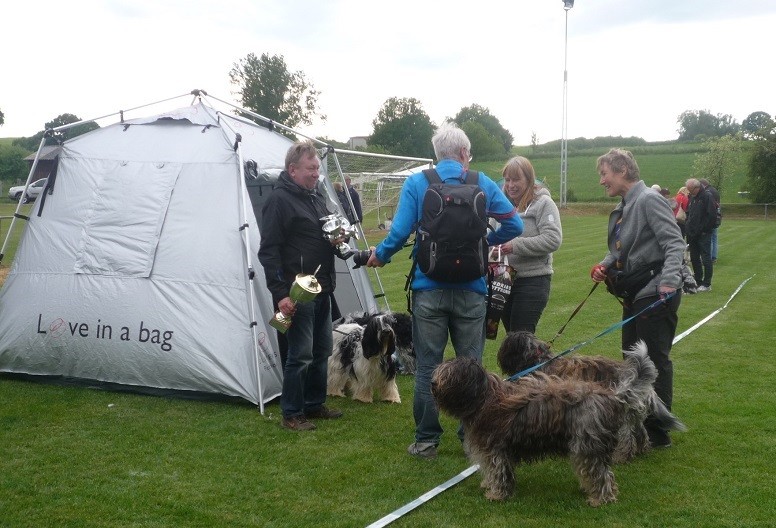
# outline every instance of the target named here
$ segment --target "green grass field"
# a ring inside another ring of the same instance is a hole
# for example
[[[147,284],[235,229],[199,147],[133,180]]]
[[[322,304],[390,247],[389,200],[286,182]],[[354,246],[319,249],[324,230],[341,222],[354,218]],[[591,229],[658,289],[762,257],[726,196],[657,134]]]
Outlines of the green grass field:
[[[1,376],[0,391],[0,527],[66,526],[81,527],[228,527],[366,526],[468,468],[451,419],[442,418],[446,430],[436,461],[414,460],[404,450],[413,440],[412,377],[399,377],[402,404],[366,404],[335,398],[330,404],[346,412],[341,420],[320,423],[317,431],[301,434],[280,429],[278,402],[269,403],[264,416],[249,404],[179,400],[22,381]],[[776,516],[776,421],[775,368],[772,349],[776,326],[772,308],[776,275],[776,226],[772,221],[731,219],[723,222],[712,292],[684,297],[680,311],[680,333],[724,305],[743,280],[753,277],[725,309],[674,346],[675,389],[674,412],[690,427],[688,432],[674,434],[674,446],[614,468],[620,491],[619,502],[596,509],[587,507],[567,460],[551,460],[518,469],[516,495],[501,504],[484,500],[478,473],[394,522],[391,526],[501,527],[505,526],[554,527],[767,527]],[[576,214],[572,208],[563,211],[564,242],[557,255],[550,301],[536,334],[550,340],[591,288],[588,270],[605,253],[605,214]],[[558,352],[590,338],[619,320],[619,304],[600,287],[554,344]],[[393,310],[404,310],[404,276],[410,267],[404,251],[380,272]],[[575,353],[619,356],[619,331],[594,341]],[[494,371],[498,341],[487,341],[485,365]]]
[[[695,152],[657,150],[652,153],[634,154],[641,172],[641,178],[649,186],[656,184],[669,188],[673,196],[692,175],[693,163],[696,156]],[[602,148],[600,152],[582,155],[570,155],[568,160],[567,183],[567,202],[576,202],[609,201],[599,183],[599,176],[596,170],[596,161],[598,156],[608,151]],[[724,181],[721,198],[723,203],[750,203],[736,193],[746,189],[746,153],[739,153],[740,160],[733,175]],[[529,154],[525,156],[531,160],[536,172],[537,178],[545,181],[556,198],[560,189],[560,165],[559,156],[531,158]],[[504,162],[486,162],[478,163],[475,158],[472,167],[483,171],[495,180],[500,180]]]

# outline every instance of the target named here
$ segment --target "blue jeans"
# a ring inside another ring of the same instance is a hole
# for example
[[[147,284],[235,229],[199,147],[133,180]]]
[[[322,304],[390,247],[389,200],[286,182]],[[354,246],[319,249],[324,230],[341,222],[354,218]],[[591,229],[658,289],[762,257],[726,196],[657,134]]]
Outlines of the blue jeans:
[[[538,322],[548,302],[551,284],[551,275],[545,275],[532,277],[516,278],[514,282],[502,316],[503,321],[506,332],[526,331],[535,333]]]
[[[449,335],[457,358],[464,356],[477,358],[481,362],[485,339],[484,328],[486,308],[485,295],[465,290],[438,289],[413,291],[413,331],[417,365],[415,380],[413,411],[416,428],[415,437],[417,442],[438,444],[443,432],[439,419],[439,414],[430,390],[431,378],[434,370],[444,359],[444,354]],[[458,436],[462,439],[463,432],[459,427]]]
[[[711,260],[717,260],[718,250],[718,228],[713,228],[711,236]]]
[[[298,304],[292,323],[286,334],[288,349],[283,374],[284,375],[280,405],[282,415],[287,418],[318,410],[325,403],[327,386],[327,364],[333,345],[330,295],[321,293],[311,302]]]

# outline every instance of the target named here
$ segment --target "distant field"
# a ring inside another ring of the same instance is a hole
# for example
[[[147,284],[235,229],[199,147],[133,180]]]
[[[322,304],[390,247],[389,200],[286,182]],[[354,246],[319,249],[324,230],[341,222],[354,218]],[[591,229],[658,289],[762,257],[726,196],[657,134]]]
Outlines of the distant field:
[[[657,149],[657,153],[634,154],[641,172],[641,178],[647,185],[658,184],[669,189],[674,194],[682,186],[691,175],[696,152],[666,152],[662,149]],[[567,202],[580,202],[605,201],[610,200],[606,197],[599,183],[599,177],[596,171],[596,160],[599,155],[605,153],[607,149],[602,149],[599,154],[570,155],[568,159]],[[560,189],[560,156],[552,158],[544,157],[531,158],[528,154],[539,178],[545,180],[556,200]],[[725,181],[722,190],[722,203],[750,203],[736,193],[741,190],[745,190],[746,174],[746,159],[743,153],[735,173],[730,179]],[[496,180],[500,180],[504,162],[488,162],[476,163],[476,157],[472,167],[482,171]]]

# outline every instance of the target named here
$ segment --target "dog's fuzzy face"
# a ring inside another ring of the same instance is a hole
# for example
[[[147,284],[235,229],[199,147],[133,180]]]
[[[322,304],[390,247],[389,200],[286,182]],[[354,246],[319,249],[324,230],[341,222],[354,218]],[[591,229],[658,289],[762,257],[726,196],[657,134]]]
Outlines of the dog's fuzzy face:
[[[393,327],[394,319],[391,314],[377,314],[368,319],[364,328],[362,339],[362,348],[364,357],[368,359],[375,357],[390,357],[396,349],[396,337]]]
[[[520,372],[537,364],[544,362],[553,357],[548,344],[536,338],[533,333],[525,331],[519,331],[515,332],[508,332],[498,351],[497,358],[498,364],[503,373],[510,375]]]
[[[369,328],[364,350],[365,357],[372,357],[381,353],[382,349],[380,344],[386,339],[384,327],[387,323],[393,330],[393,345],[388,347],[392,353],[396,351],[401,370],[404,374],[413,374],[415,370],[415,355],[413,343],[412,318],[409,314],[398,312],[379,312],[375,313],[361,312],[353,312],[344,317],[343,324],[355,323]]]
[[[489,375],[475,358],[457,358],[459,359],[446,361],[439,365],[434,371],[431,382],[431,390],[439,409],[456,418],[463,419],[475,413],[485,405],[485,401],[489,391]]]

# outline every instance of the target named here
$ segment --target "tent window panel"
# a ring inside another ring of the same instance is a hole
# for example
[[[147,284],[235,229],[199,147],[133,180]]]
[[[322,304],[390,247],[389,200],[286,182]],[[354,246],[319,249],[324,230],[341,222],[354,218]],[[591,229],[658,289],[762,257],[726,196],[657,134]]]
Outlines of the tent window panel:
[[[171,194],[182,168],[180,163],[119,162],[104,161],[97,166],[96,183],[92,201],[87,212],[75,266],[75,273],[137,277],[150,277],[161,231],[169,205]]]

